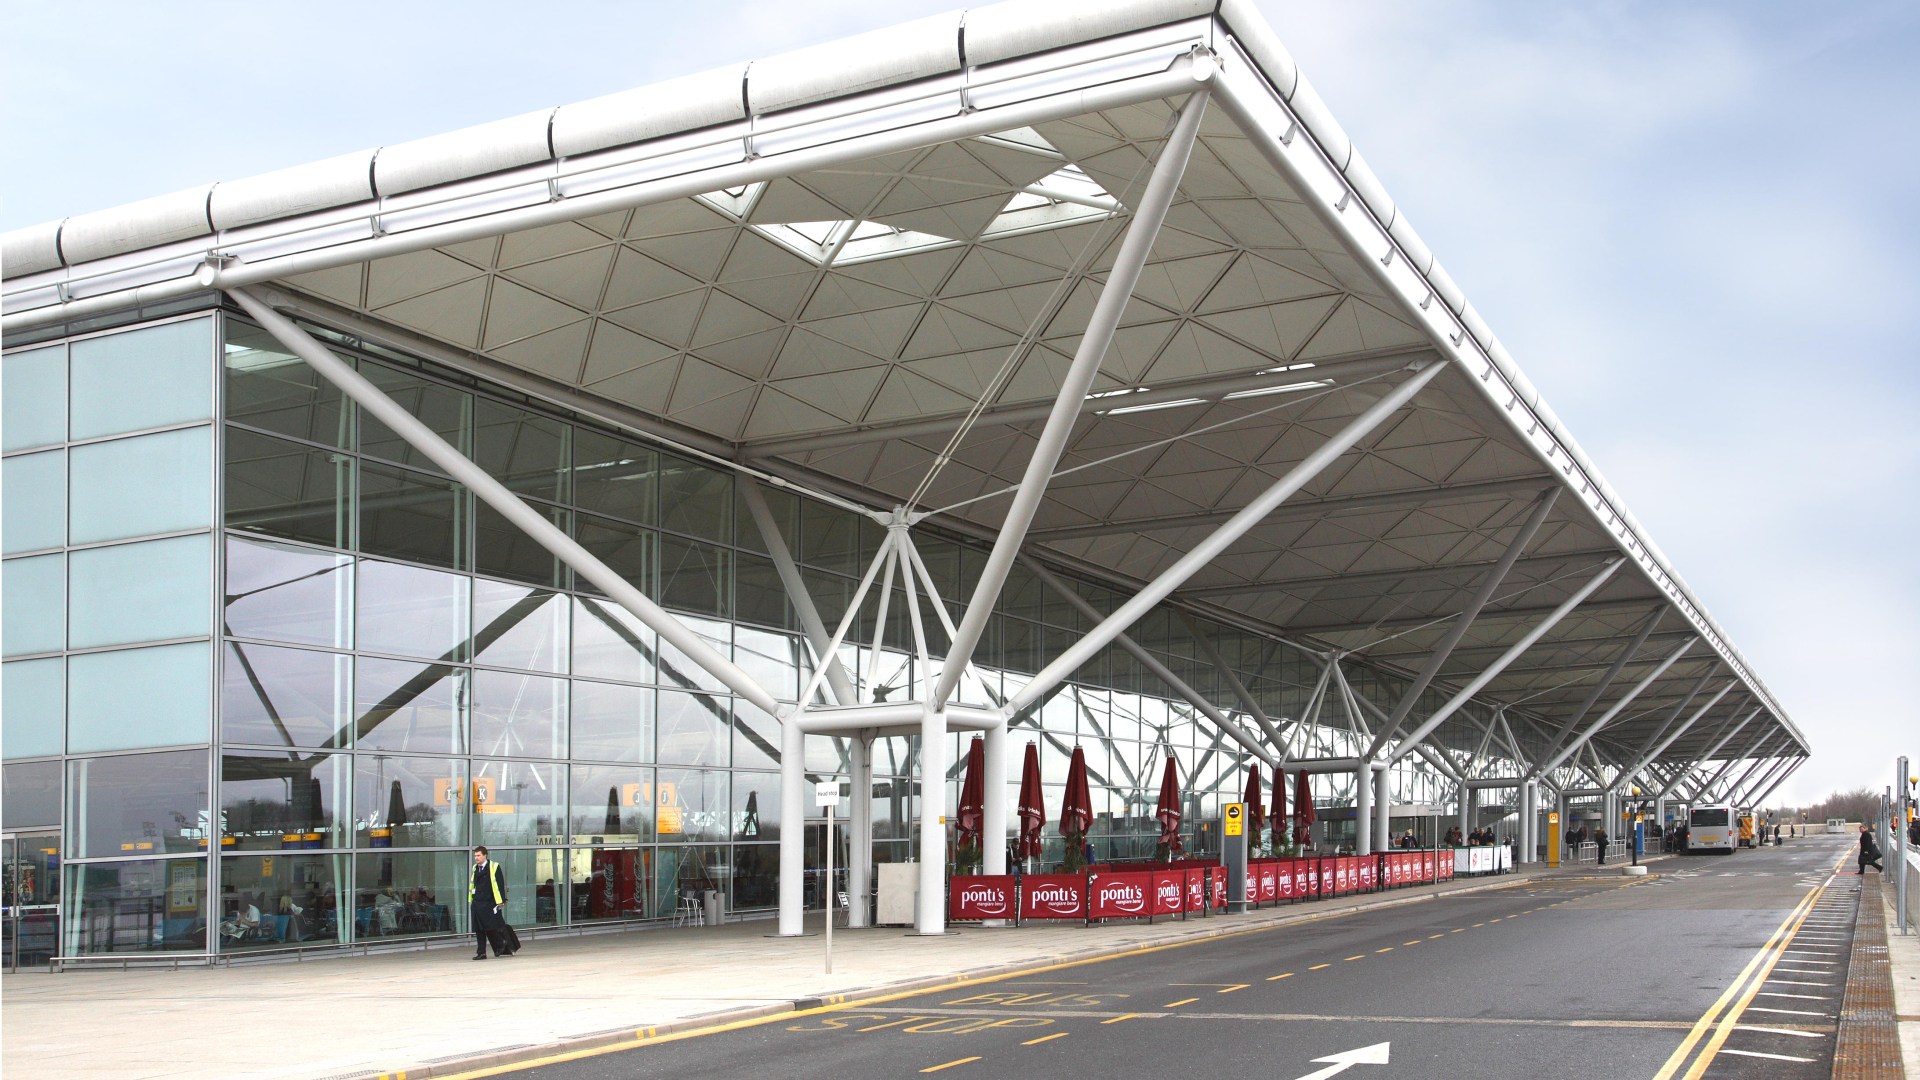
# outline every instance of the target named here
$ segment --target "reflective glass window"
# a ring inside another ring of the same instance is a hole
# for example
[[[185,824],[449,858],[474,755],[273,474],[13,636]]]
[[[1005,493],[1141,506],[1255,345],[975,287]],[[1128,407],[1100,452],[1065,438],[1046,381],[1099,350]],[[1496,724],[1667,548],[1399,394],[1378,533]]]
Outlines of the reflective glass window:
[[[573,496],[575,504],[590,511],[644,524],[655,522],[656,478],[659,456],[651,449],[588,430],[577,430],[574,437],[573,458]]]
[[[800,506],[802,526],[798,539],[797,558],[808,565],[841,574],[859,576],[866,569],[860,544],[862,534],[856,516],[842,509],[809,499],[802,499]]]
[[[656,849],[624,847],[574,847],[569,853],[569,893],[572,923],[584,923],[597,921],[656,917],[661,913],[651,902],[651,886]],[[674,908],[670,906],[664,910],[670,915]]]
[[[771,841],[779,838],[779,776],[775,773],[736,772],[732,774],[733,792],[732,838],[737,841]]]
[[[9,758],[60,754],[64,743],[65,686],[65,660],[57,657],[6,663],[0,678],[0,750]]]
[[[289,752],[266,753],[229,751],[222,755],[221,803],[225,835],[241,850],[304,850],[347,846],[346,822],[338,812],[349,804],[350,757],[340,754]]]
[[[573,765],[570,770],[569,823],[575,843],[606,844],[630,844],[651,840],[654,829],[654,774],[652,769],[626,765]]]
[[[585,549],[628,583],[650,597],[654,594],[654,553],[656,534],[648,529],[609,519],[580,514],[576,518],[576,539]],[[584,592],[600,592],[598,588],[581,577],[577,582],[577,588]]]
[[[345,942],[339,915],[351,893],[342,883],[345,856],[324,854],[282,854],[226,857],[221,861],[220,948],[223,953]]]
[[[63,344],[47,348],[8,354],[0,364],[0,448],[9,451],[62,442],[67,434],[67,349]]]
[[[472,396],[465,392],[430,382],[415,375],[372,362],[361,362],[360,373],[455,448],[470,456],[471,443],[469,437]],[[438,469],[425,456],[375,418],[363,412],[360,417],[360,448],[363,453],[422,469]]]
[[[652,760],[654,741],[654,689],[647,687],[575,680],[572,684],[571,757],[591,760],[643,762]]]
[[[472,703],[470,713],[471,746],[475,755],[559,758],[567,755],[567,682],[563,679],[509,672],[477,669],[472,674]]]
[[[582,598],[575,601],[572,639],[573,675],[633,682],[652,682],[656,671],[655,634],[624,609],[605,601]]]
[[[204,635],[209,632],[212,565],[210,535],[204,534],[75,551],[69,554],[69,648],[79,648]]]
[[[68,748],[74,753],[208,742],[211,699],[208,643],[196,642],[71,656],[68,669]]]
[[[781,759],[781,730],[779,721],[743,699],[733,699],[733,763],[735,767],[777,769]],[[810,736],[807,740],[809,746],[828,741],[820,736]]]
[[[447,660],[465,659],[467,651],[470,578],[419,567],[361,559],[357,573],[356,642],[361,650]]]
[[[349,556],[288,545],[229,537],[226,544],[224,630],[234,636],[337,647],[350,645],[354,560]]]
[[[706,891],[720,892],[723,910],[733,907],[730,892],[732,877],[729,866],[730,847],[719,845],[687,845],[657,849],[654,868],[655,913],[671,914],[682,897],[702,902]]]
[[[82,858],[195,852],[202,849],[208,825],[208,753],[203,750],[79,759],[68,762],[67,811],[66,817],[69,857]]]
[[[732,904],[734,910],[770,909],[776,907],[778,902],[778,845],[752,844],[733,847]]]
[[[143,859],[106,863],[66,864],[67,909],[62,925],[64,955],[98,955],[136,953],[203,952],[208,948],[206,899],[207,869],[204,857],[165,860]]]
[[[225,524],[230,528],[330,547],[351,547],[354,459],[342,453],[314,448],[228,426],[225,430]]]
[[[543,847],[534,849],[497,849],[490,851],[490,860],[500,865],[508,896],[504,916],[509,924],[516,927],[555,925],[565,908],[567,853],[562,847]]]
[[[464,752],[462,713],[465,671],[447,666],[362,657],[355,664],[355,746],[361,749],[440,753]]]
[[[376,941],[386,938],[465,932],[468,920],[467,892],[472,861],[464,852],[396,851],[357,854],[351,898],[351,933],[354,941]]]
[[[669,608],[724,618],[732,613],[732,595],[730,569],[732,551],[728,549],[662,534],[660,540],[661,605]]]
[[[212,414],[213,320],[200,318],[77,341],[71,344],[71,438],[82,439],[210,418]]]
[[[498,582],[476,579],[473,583],[473,650],[475,663],[558,673],[567,672],[571,599],[565,595]]]
[[[735,617],[738,622],[787,629],[797,628],[798,621],[788,600],[786,588],[771,560],[747,554],[735,554],[734,585]]]
[[[560,764],[476,759],[473,763],[473,817],[471,843],[491,846],[550,844],[564,842],[569,805],[565,794],[566,766]]]
[[[9,830],[33,827],[59,826],[61,810],[61,763],[57,761],[9,763],[0,774],[0,827]]]
[[[467,493],[462,485],[428,474],[363,461],[359,474],[358,534],[360,550],[364,553],[457,568],[466,567]]]
[[[730,544],[733,539],[733,503],[732,474],[710,466],[666,456],[661,458],[659,506],[661,526],[665,529],[715,542]]]
[[[657,721],[657,760],[667,764],[725,766],[728,762],[730,698],[706,693],[690,693],[664,689],[658,692],[656,709]]]
[[[465,845],[467,808],[466,763],[460,759],[380,754],[355,755],[354,810],[355,846],[365,848],[459,847]]]
[[[220,722],[222,742],[295,747],[346,747],[351,745],[348,722],[351,687],[352,657],[342,654],[233,642],[228,642],[223,670]]]
[[[546,500],[565,502],[569,496],[570,458],[570,427],[561,422],[481,397],[474,402],[474,461],[509,489]]]
[[[0,466],[0,546],[8,553],[61,547],[66,539],[67,507],[66,453],[63,449],[6,458]]]
[[[565,585],[567,568],[535,539],[477,497],[473,502],[474,568],[477,573],[551,587]],[[537,504],[531,504],[564,533],[568,530],[570,515],[564,508]]]
[[[64,647],[66,631],[66,555],[57,553],[9,560],[0,565],[0,647],[6,655],[58,651]]]
[[[730,836],[732,823],[729,814],[732,775],[723,770],[657,769],[656,816],[656,836],[662,843],[704,843],[725,842]]]
[[[350,413],[339,390],[318,374],[309,364],[289,352],[265,331],[234,318],[226,323],[225,360],[226,415],[229,420],[324,445],[351,448]]]
[[[694,662],[676,646],[663,640],[658,643],[658,683],[678,688],[696,688],[725,692],[725,687],[716,676]],[[680,621],[723,659],[731,659],[732,653],[730,625],[721,621],[683,616]]]
[[[70,448],[69,543],[80,544],[148,534],[209,527],[212,519],[212,428],[198,427]]]
[[[750,483],[757,489],[766,505],[783,544],[789,552],[796,552],[795,543],[799,527],[799,497],[791,491],[771,487],[759,482],[741,478],[735,483],[736,505],[735,514],[737,523],[736,542],[739,548],[758,553],[766,554],[770,549],[757,520],[751,513],[745,493]]]
[[[799,690],[798,679],[805,654],[798,635],[760,630],[745,626],[735,626],[734,662],[777,698],[784,701],[793,701]]]

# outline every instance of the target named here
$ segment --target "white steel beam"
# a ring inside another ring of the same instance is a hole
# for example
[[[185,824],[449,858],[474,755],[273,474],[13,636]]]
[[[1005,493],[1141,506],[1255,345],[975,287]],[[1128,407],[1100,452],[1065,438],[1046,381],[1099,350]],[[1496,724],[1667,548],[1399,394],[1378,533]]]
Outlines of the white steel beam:
[[[742,476],[736,486],[763,540],[801,625],[819,661],[828,665],[827,682],[837,704],[845,706],[858,703],[856,691],[836,653],[828,653],[830,638],[784,537],[781,533],[756,479]]]
[[[1567,738],[1630,661],[1635,659],[1660,620],[1665,608],[1658,608],[1652,612],[1628,645],[1611,663],[1604,674],[1594,685],[1581,703],[1561,726],[1547,752],[1549,757],[1561,749]],[[1682,647],[1682,651],[1696,639],[1690,635]]]
[[[1647,673],[1640,681],[1591,725],[1543,766],[1537,766],[1529,776],[1550,771],[1569,756],[1588,744],[1591,739],[1696,643],[1698,639],[1690,637],[1671,652],[1652,670]]]
[[[1208,635],[1204,634],[1196,620],[1184,610],[1175,611],[1208,661],[1222,677],[1242,706],[1267,736],[1276,753],[1284,761],[1285,753],[1285,742],[1276,726],[1233,669],[1219,652]]]

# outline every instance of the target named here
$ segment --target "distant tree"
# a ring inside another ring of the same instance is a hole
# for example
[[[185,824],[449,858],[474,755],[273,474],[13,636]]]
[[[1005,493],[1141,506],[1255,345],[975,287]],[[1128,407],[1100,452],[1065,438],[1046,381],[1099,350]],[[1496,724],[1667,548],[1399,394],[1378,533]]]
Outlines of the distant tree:
[[[1871,788],[1861,787],[1847,791],[1836,791],[1825,798],[1808,804],[1803,810],[1808,821],[1821,821],[1838,818],[1851,822],[1873,822],[1879,817],[1881,796]]]

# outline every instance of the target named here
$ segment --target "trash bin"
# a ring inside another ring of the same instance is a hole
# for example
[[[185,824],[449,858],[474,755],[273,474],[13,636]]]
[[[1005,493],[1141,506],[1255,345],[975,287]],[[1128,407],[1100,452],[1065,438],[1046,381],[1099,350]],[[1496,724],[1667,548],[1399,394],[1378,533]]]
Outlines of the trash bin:
[[[722,925],[723,913],[721,894],[718,890],[705,890],[703,894],[703,906],[706,925],[716,927]]]

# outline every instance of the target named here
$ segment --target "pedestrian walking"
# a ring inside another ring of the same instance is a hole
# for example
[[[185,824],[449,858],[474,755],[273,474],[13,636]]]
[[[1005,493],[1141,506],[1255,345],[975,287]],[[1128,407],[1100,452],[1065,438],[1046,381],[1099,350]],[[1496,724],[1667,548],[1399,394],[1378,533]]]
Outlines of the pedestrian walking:
[[[1597,865],[1604,865],[1606,860],[1608,837],[1604,827],[1597,827],[1594,833],[1594,838],[1597,848]]]
[[[487,960],[490,941],[496,957],[509,957],[515,950],[510,946],[501,913],[506,901],[507,893],[499,866],[491,862],[486,846],[477,846],[473,853],[474,868],[469,884],[469,898],[471,922],[476,941],[474,960]]]
[[[1865,869],[1870,865],[1884,874],[1884,868],[1881,863],[1882,856],[1872,836],[1870,825],[1863,824],[1860,829],[1860,835],[1858,861],[1858,874],[1864,876]]]

